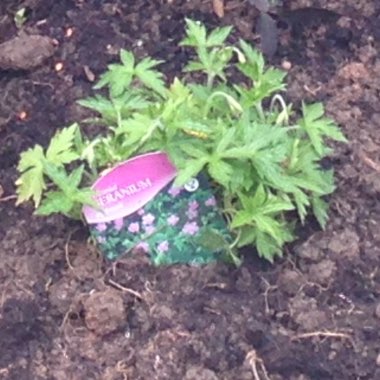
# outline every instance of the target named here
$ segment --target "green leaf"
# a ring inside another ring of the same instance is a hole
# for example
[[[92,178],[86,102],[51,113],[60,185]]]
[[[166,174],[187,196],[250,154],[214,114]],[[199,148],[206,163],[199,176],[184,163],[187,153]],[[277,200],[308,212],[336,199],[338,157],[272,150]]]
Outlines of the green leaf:
[[[90,188],[81,188],[83,189],[79,189],[74,193],[73,198],[74,201],[80,204],[80,206],[87,205],[88,205],[96,209],[100,208],[99,207],[98,203],[94,200],[95,192]]]
[[[294,206],[290,200],[281,199],[277,197],[271,196],[270,196],[265,204],[259,208],[260,213],[264,215],[267,215],[275,213],[281,213],[279,212],[294,210]]]
[[[265,64],[263,55],[259,51],[255,49],[249,44],[243,40],[240,40],[239,43],[244,55],[245,55],[246,61],[245,63],[241,63],[237,65],[237,68],[244,74],[248,77],[255,81],[259,81],[264,71],[264,66]]]
[[[119,115],[124,118],[130,116],[132,111],[146,109],[151,103],[141,95],[130,91],[110,100],[104,97],[99,95],[78,101],[81,106],[88,108],[100,113],[106,124],[117,125]]]
[[[318,197],[313,197],[311,201],[313,210],[313,212],[318,222],[322,229],[325,229],[327,223],[328,217],[328,205],[322,198]]]
[[[324,143],[324,138],[328,137],[336,141],[347,142],[346,138],[335,124],[330,119],[323,117],[324,113],[324,108],[322,103],[316,103],[308,105],[302,103],[303,119],[299,120],[298,123],[302,129],[306,132],[315,150],[319,157],[323,157],[327,152],[327,148]]]
[[[231,222],[230,226],[232,229],[241,227],[247,225],[252,224],[253,217],[251,213],[245,210],[241,211],[238,211],[234,216]]]
[[[202,170],[206,164],[207,162],[207,158],[202,157],[202,158],[191,160],[189,160],[184,168],[180,168],[179,173],[175,180],[175,185],[177,186],[181,186],[188,182],[191,178],[196,177]]]
[[[100,95],[96,95],[93,97],[91,97],[77,101],[77,103],[83,107],[88,108],[97,112],[101,114],[103,117],[112,115],[111,116],[116,119],[116,115],[114,107],[111,101],[108,99]]]
[[[82,165],[77,168],[73,170],[70,174],[68,180],[69,178],[70,185],[74,187],[78,187],[80,184],[83,176],[84,170],[84,165]]]
[[[203,63],[195,61],[190,61],[186,66],[184,70],[186,72],[201,71],[205,69],[205,67]]]
[[[186,23],[186,37],[184,38],[180,44],[180,46],[193,46],[198,47],[207,45],[206,44],[206,33],[207,35],[206,29],[204,25],[200,23],[187,18],[185,19]]]
[[[239,234],[238,246],[239,248],[252,244],[256,241],[256,227],[247,225],[243,225],[243,226],[239,231],[240,236]]]
[[[102,75],[98,83],[94,87],[94,89],[99,89],[108,86],[110,90],[111,97],[115,98],[123,94],[124,91],[129,88],[133,78],[134,73],[134,69],[135,59],[133,53],[125,50],[121,50],[120,57],[122,64],[112,64],[108,66],[108,71]]]
[[[135,58],[132,52],[122,49],[121,49],[120,53],[120,57],[121,61],[125,67],[126,68],[130,69],[132,71],[135,65]]]
[[[156,60],[147,57],[137,64],[135,68],[135,74],[144,85],[152,89],[160,95],[164,97],[167,95],[168,91],[165,86],[162,73],[151,69],[163,62]]]
[[[118,98],[113,99],[113,103],[114,103],[116,107],[120,109],[122,116],[125,117],[125,113],[132,111],[139,110],[143,110],[150,106],[152,103],[146,99],[143,95],[133,92],[135,91],[130,91]]]
[[[204,146],[204,144],[194,144],[188,143],[181,146],[180,145],[180,149],[189,156],[193,158],[204,157],[208,155],[208,153]]]
[[[212,159],[208,164],[208,171],[212,178],[221,184],[226,187],[228,187],[230,182],[233,180],[233,167],[229,164],[219,159]]]
[[[248,196],[244,194],[239,194],[239,198],[245,210],[247,210],[251,215],[255,214],[260,207],[264,204],[267,198],[267,194],[263,185],[264,184],[260,184],[257,188],[255,192],[253,197]]]
[[[256,190],[253,198],[246,198],[244,202],[242,199],[242,202],[245,208],[251,211],[252,213],[256,213],[259,208],[263,205],[264,205],[268,198],[268,195],[263,184],[259,184]]]
[[[140,141],[145,135],[149,129],[149,126],[154,122],[148,115],[140,114],[136,114],[131,118],[123,120],[120,125],[115,131],[116,136],[124,135],[125,140],[123,144],[126,145],[134,144]]]
[[[73,193],[72,189],[75,188],[72,183],[71,183],[67,174],[64,168],[55,165],[49,162],[45,162],[43,167],[45,173],[58,188],[63,192],[67,194]],[[74,172],[74,179],[78,176],[78,175],[79,174]]]
[[[209,47],[224,45],[225,41],[230,34],[232,30],[232,26],[224,26],[226,27],[217,28],[212,31],[208,36],[206,45]]]
[[[18,205],[32,198],[37,208],[40,203],[43,191],[46,187],[43,176],[43,170],[44,154],[41,145],[37,145],[33,148],[31,148],[21,154],[20,160],[17,169],[21,174],[15,183],[17,187],[16,191],[18,196],[16,204]]]
[[[74,141],[76,136],[76,132],[78,128],[78,124],[74,124],[69,127],[63,129],[55,134],[50,143],[46,153],[46,160],[56,165],[60,165],[69,163],[79,158],[79,156],[74,150]]]
[[[35,213],[37,215],[46,216],[55,213],[59,213],[68,214],[71,210],[74,204],[74,202],[61,191],[50,191],[46,196],[41,205],[37,209]]]
[[[302,224],[304,223],[306,215],[307,215],[307,207],[311,206],[310,205],[310,202],[308,197],[303,191],[299,190],[293,193],[293,194],[298,214]]]
[[[277,256],[281,257],[282,256],[282,252],[281,248],[276,242],[273,238],[266,234],[259,231],[257,231],[256,244],[259,256],[266,259],[272,263],[273,263],[274,257]]]
[[[271,216],[267,216],[263,214],[257,214],[259,215],[254,215],[253,219],[259,231],[263,232],[269,235],[279,244],[283,243],[282,235],[281,226],[279,222]]]
[[[226,249],[229,245],[224,236],[218,231],[213,228],[205,226],[197,236],[195,240],[196,244],[198,244],[202,247],[212,252],[220,251]]]
[[[191,94],[191,92],[187,85],[184,84],[179,78],[175,77],[169,89],[172,97],[176,99],[187,99]]]
[[[236,141],[235,135],[236,131],[236,130],[232,128],[228,130],[227,131],[221,138],[218,144],[217,143],[216,151],[219,155],[224,153],[230,145]]]

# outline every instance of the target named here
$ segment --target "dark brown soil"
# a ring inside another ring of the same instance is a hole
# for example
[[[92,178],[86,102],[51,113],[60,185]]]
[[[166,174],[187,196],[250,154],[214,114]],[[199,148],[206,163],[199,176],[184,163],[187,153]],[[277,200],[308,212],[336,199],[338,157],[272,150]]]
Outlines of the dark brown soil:
[[[148,53],[167,62],[162,66],[169,80],[180,71],[186,53],[175,46],[183,33],[184,17],[198,18],[211,26],[230,23],[235,26],[234,38],[242,37],[254,42],[255,11],[247,1],[226,1],[225,18],[219,19],[212,11],[211,1],[83,0],[38,0],[30,1],[2,0],[0,6],[0,43],[17,36],[12,16],[22,3],[29,5],[24,31],[56,39],[59,44],[54,55],[32,70],[23,72],[0,72],[0,183],[2,191],[0,209],[0,379],[25,380],[123,380],[196,380],[371,380],[380,379],[380,72],[380,3],[375,0],[305,1],[285,1],[288,10],[312,6],[339,12],[338,20],[302,16],[288,23],[280,20],[280,47],[271,63],[281,65],[284,59],[291,63],[288,81],[290,98],[297,106],[301,100],[324,100],[329,113],[343,128],[350,141],[349,146],[339,147],[331,160],[338,178],[338,188],[332,199],[331,220],[325,233],[310,226],[301,229],[302,240],[288,248],[284,259],[272,266],[257,259],[254,250],[246,252],[244,265],[237,269],[220,264],[199,268],[180,266],[156,268],[129,259],[112,267],[105,265],[87,243],[85,228],[59,217],[41,219],[33,216],[30,206],[15,207],[12,198],[19,152],[35,143],[45,144],[57,128],[83,118],[84,112],[74,101],[90,94],[92,85],[90,71],[97,77],[116,56],[120,48],[132,49],[140,55]],[[57,63],[64,64],[61,71],[55,69]],[[67,28],[73,28],[73,35],[68,37]]]

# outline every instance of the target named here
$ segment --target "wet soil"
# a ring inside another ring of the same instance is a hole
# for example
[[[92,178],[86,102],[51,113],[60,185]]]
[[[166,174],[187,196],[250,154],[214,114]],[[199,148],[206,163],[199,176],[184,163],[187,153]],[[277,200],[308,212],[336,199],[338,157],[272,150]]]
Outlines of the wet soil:
[[[287,10],[313,6],[337,12],[341,16],[332,18],[298,16],[287,22],[280,18],[280,44],[271,64],[289,66],[288,97],[293,102],[323,100],[329,113],[342,127],[350,142],[347,146],[338,146],[330,161],[337,174],[337,190],[331,200],[331,218],[326,231],[319,231],[312,223],[300,229],[300,241],[287,248],[285,258],[271,265],[258,260],[253,249],[244,252],[245,260],[240,269],[217,264],[201,268],[182,266],[155,268],[139,261],[123,260],[112,266],[105,264],[87,242],[85,228],[60,217],[36,218],[30,206],[15,207],[13,198],[19,152],[35,143],[46,144],[56,129],[85,117],[85,112],[75,101],[91,94],[92,81],[116,58],[120,48],[132,49],[140,56],[147,54],[167,61],[161,66],[169,81],[181,70],[186,54],[176,43],[183,37],[184,17],[200,19],[210,27],[231,24],[236,28],[232,38],[244,38],[254,43],[258,41],[254,32],[257,13],[247,1],[225,1],[225,16],[219,19],[213,11],[211,1],[81,0],[38,0],[20,1],[2,0],[0,7],[0,43],[10,40],[19,33],[13,22],[14,12],[21,6],[27,6],[27,18],[22,30],[27,33],[46,36],[57,41],[54,55],[30,70],[0,72],[0,292],[0,379],[21,380],[124,380],[196,380],[372,380],[380,378],[380,111],[379,93],[380,89],[380,4],[374,0],[308,1],[284,1]]]

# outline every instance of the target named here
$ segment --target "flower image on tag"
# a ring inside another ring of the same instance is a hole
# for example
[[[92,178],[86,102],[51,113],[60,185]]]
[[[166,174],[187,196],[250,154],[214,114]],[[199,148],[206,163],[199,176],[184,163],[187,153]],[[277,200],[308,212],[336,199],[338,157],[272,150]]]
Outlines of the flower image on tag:
[[[98,180],[93,187],[97,191],[96,198],[99,205],[99,210],[88,208],[84,209],[84,213],[90,226],[91,232],[102,252],[109,259],[115,259],[125,254],[144,254],[149,256],[152,262],[156,265],[180,263],[203,264],[219,259],[225,252],[231,240],[226,224],[217,207],[217,202],[206,178],[202,175],[192,179],[182,187],[173,186],[176,171],[166,155],[161,153],[154,153],[137,157],[118,165]]]

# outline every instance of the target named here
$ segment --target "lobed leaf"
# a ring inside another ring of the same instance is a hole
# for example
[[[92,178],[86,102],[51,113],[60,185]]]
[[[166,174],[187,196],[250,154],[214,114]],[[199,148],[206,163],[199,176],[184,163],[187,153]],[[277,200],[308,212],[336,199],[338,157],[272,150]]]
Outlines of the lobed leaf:
[[[17,169],[21,174],[15,183],[17,187],[16,193],[18,197],[16,204],[18,205],[32,198],[37,208],[39,206],[42,196],[43,190],[47,188],[43,176],[43,168],[44,154],[41,145],[37,145],[33,148],[31,148],[21,154],[19,163]]]
[[[55,134],[55,135],[52,139],[46,152],[46,160],[57,165],[61,165],[69,163],[79,158],[78,154],[74,150],[74,141],[78,127],[78,124],[75,123],[69,127],[63,129]]]

